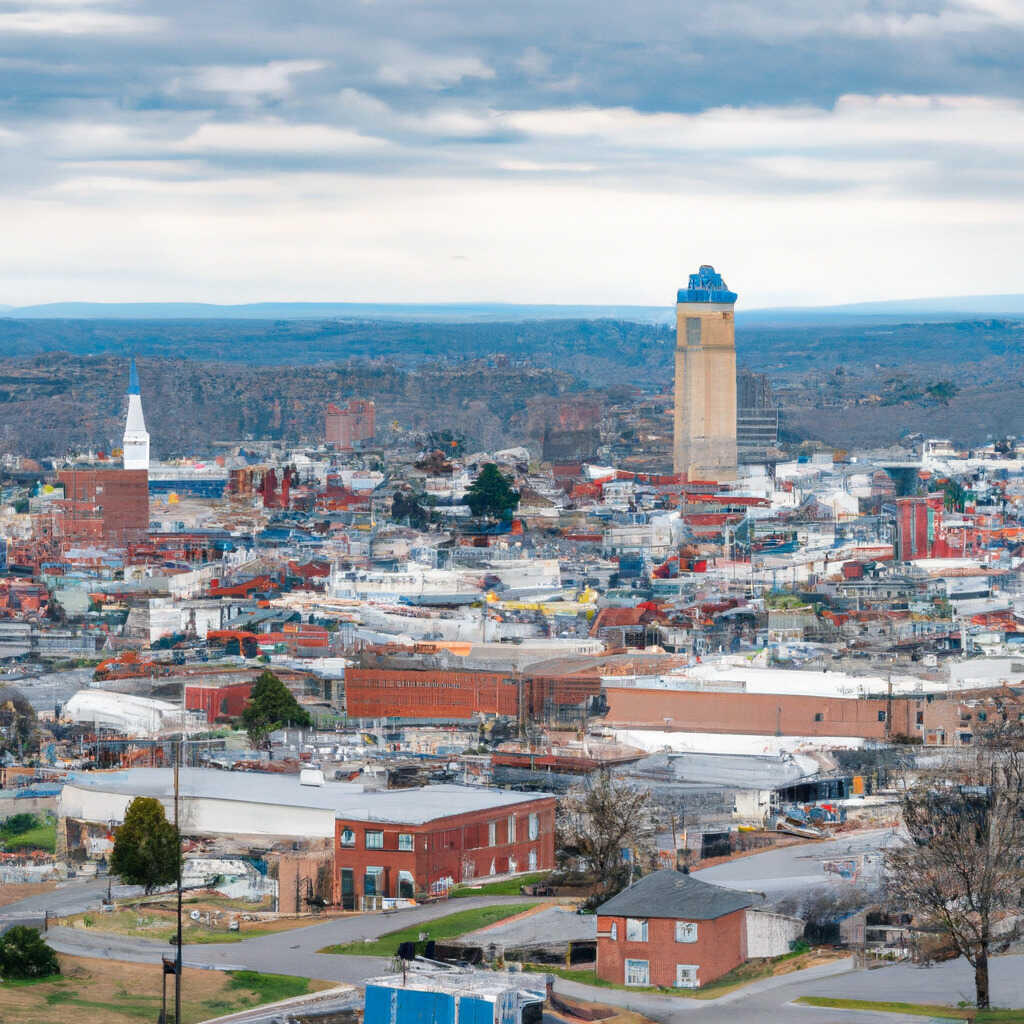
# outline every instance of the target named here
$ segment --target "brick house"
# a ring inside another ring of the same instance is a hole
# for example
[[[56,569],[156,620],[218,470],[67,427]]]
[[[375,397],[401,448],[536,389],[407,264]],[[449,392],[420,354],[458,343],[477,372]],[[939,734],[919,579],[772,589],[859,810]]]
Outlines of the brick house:
[[[659,870],[648,875],[597,908],[597,975],[612,983],[641,986],[700,988],[727,973],[747,960],[747,909],[757,901],[753,895],[706,883],[689,874],[673,870]]]
[[[501,874],[554,869],[554,796],[448,785],[373,794],[366,812],[338,812],[335,831],[335,902],[347,909],[376,909],[381,900],[444,892],[454,884]]]

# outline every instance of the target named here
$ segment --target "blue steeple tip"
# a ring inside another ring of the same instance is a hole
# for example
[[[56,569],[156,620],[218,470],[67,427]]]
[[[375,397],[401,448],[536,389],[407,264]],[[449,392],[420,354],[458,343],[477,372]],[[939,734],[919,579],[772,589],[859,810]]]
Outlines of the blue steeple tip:
[[[140,395],[140,388],[135,359],[132,356],[130,367],[130,371],[129,382],[127,392],[128,395]]]

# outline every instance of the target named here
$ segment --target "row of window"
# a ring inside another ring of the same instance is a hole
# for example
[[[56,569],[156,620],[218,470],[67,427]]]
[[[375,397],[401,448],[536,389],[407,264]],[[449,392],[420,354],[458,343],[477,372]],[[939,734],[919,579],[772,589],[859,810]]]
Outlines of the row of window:
[[[365,835],[365,849],[384,849],[384,832],[380,830],[366,830]],[[397,850],[402,851],[414,851],[414,835],[409,833],[398,833],[397,842]],[[356,843],[356,836],[353,830],[347,828],[342,831],[339,844],[343,847],[354,847]]]
[[[626,918],[625,940],[629,942],[648,942],[648,919]],[[675,921],[675,941],[682,943],[692,943],[698,940],[698,923],[683,921]],[[613,941],[618,941],[618,932],[617,921],[611,923],[610,936]]]
[[[365,849],[384,849],[384,830],[365,830]],[[398,841],[397,850],[402,851],[414,851],[414,835],[409,833],[398,833]],[[539,837],[539,814],[530,812],[528,820],[528,837],[532,841]],[[340,836],[340,846],[349,848],[356,847],[356,835],[354,830],[345,827]],[[517,839],[517,818],[514,814],[507,817],[507,843],[514,843]],[[488,846],[497,846],[497,821],[490,821],[488,825]],[[443,846],[455,845],[446,841]],[[451,835],[454,841],[454,835],[451,831],[445,836]]]
[[[625,963],[624,980],[625,984],[631,986],[647,986],[651,985],[649,960],[626,959]],[[698,988],[698,965],[684,964],[677,964],[675,986],[682,988]]]

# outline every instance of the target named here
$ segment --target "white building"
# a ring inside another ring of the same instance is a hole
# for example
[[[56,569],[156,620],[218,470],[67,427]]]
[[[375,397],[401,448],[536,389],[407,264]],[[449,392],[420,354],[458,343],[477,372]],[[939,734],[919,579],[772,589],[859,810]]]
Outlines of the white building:
[[[148,470],[150,462],[150,438],[146,428],[143,414],[137,369],[134,358],[131,362],[128,392],[128,409],[123,439],[123,468],[127,470]]]

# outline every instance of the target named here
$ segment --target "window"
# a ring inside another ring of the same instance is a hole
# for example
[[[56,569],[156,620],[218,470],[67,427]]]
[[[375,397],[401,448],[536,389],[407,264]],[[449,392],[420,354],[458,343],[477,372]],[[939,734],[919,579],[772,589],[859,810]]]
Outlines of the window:
[[[877,718],[879,722],[886,722],[886,713],[883,709],[877,712]]]
[[[383,831],[372,831],[368,830],[365,834],[365,845],[367,849],[383,849]]]
[[[537,840],[539,833],[539,817],[537,813],[531,813],[529,816],[529,821],[528,825],[529,831],[529,840]]]
[[[398,849],[401,851],[410,851],[414,850],[414,835],[407,833],[399,833],[398,838]]]
[[[370,896],[383,895],[382,886],[383,867],[377,866],[370,866],[365,869],[364,878],[364,896]]]
[[[626,918],[626,941],[633,942],[644,942],[648,941],[648,923],[647,919],[642,919]]]
[[[612,941],[618,941],[618,933],[617,922],[613,921],[610,927],[610,937]]]
[[[824,714],[820,712],[814,714],[814,722],[822,722],[824,719]]]
[[[698,966],[696,965],[677,964],[676,971],[676,987],[685,988],[698,988],[698,983],[697,976]]]
[[[512,843],[516,842],[516,816],[513,814],[508,816],[507,822],[508,836],[508,843]]]
[[[632,986],[646,986],[650,984],[649,961],[645,960],[626,959],[625,964],[625,984]]]
[[[342,831],[340,839],[340,845],[344,847],[354,847],[356,840],[355,834],[353,830],[347,828]]]
[[[921,725],[924,723],[924,711],[916,711],[916,724]]]
[[[698,924],[684,921],[677,921],[675,925],[675,938],[677,942],[691,943],[697,941],[698,935]]]
[[[492,847],[496,845],[496,822],[492,821],[488,823],[488,845]]]

